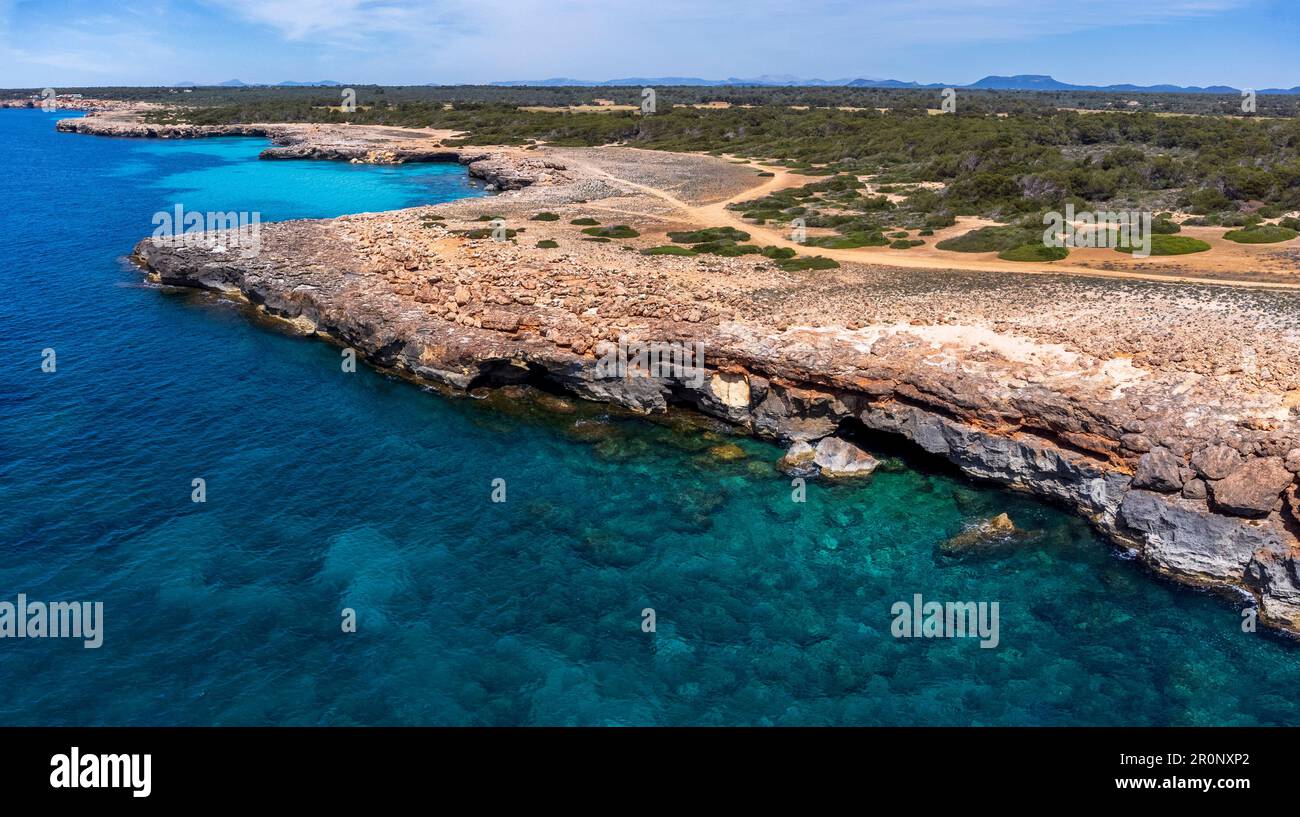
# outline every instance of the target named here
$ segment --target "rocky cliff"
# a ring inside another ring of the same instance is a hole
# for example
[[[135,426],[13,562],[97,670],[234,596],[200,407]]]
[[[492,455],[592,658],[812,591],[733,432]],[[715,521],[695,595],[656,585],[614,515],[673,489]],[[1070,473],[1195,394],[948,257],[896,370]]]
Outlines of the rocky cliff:
[[[649,257],[617,244],[584,241],[567,220],[591,209],[571,194],[594,181],[557,157],[528,157],[547,182],[504,197],[393,213],[266,226],[257,258],[144,241],[135,250],[140,265],[160,284],[208,289],[241,299],[301,331],[353,348],[375,365],[416,381],[460,389],[529,382],[648,413],[683,404],[735,424],[757,436],[791,444],[874,434],[898,435],[976,477],[1055,501],[1083,516],[1133,558],[1180,582],[1220,590],[1257,607],[1261,621],[1283,631],[1300,634],[1296,485],[1300,456],[1286,347],[1275,361],[1263,350],[1269,388],[1248,388],[1231,371],[1205,377],[1155,358],[1111,357],[973,322],[846,321],[838,311],[854,278],[875,272],[791,274],[751,259]],[[628,338],[706,349],[702,367],[646,377],[610,375],[599,363]],[[487,207],[526,233],[501,242],[469,237]],[[813,290],[819,293],[820,323],[795,323],[781,310]],[[529,219],[542,204],[566,212],[553,223]],[[608,206],[625,211],[635,191],[615,189]],[[532,248],[535,238],[556,240],[559,252]],[[1157,295],[1144,295],[1135,308],[1147,311]],[[520,167],[491,154],[478,160]]]

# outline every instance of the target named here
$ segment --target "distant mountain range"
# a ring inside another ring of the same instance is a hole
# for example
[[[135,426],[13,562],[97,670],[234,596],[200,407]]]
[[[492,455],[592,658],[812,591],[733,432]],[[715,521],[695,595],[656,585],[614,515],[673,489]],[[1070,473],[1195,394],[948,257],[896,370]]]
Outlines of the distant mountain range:
[[[323,80],[311,82],[285,81],[274,84],[262,83],[246,83],[238,79],[233,79],[214,84],[210,87],[340,87],[342,83],[331,80]],[[189,81],[177,83],[171,87],[204,87],[201,83]]]
[[[1130,84],[1108,85],[1079,85],[1061,82],[1048,75],[987,76],[977,82],[966,85],[946,83],[921,83],[888,79],[861,78],[829,80],[802,78],[783,75],[764,75],[759,77],[712,80],[690,77],[627,78],[599,81],[560,78],[495,82],[490,84],[505,87],[543,87],[682,86],[829,87],[900,88],[938,89],[947,87],[992,90],[1065,91],[1094,91],[1120,93],[1187,93],[1238,94],[1241,89],[1225,86],[1211,86],[1207,87],[1167,85],[1142,86]],[[1287,89],[1255,89],[1258,94],[1300,94],[1300,86]]]

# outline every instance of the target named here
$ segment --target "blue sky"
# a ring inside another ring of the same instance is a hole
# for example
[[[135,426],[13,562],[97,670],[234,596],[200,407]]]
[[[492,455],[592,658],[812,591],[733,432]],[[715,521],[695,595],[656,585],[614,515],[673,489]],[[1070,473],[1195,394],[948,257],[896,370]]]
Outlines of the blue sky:
[[[824,78],[867,77],[965,84],[988,74],[1046,73],[1068,82],[1292,87],[1300,85],[1300,0],[692,0],[93,0],[0,0],[0,87],[211,83],[236,78],[251,82],[330,79],[348,83],[404,84],[478,82],[563,76],[592,79],[638,76],[697,76],[709,78],[779,74]]]

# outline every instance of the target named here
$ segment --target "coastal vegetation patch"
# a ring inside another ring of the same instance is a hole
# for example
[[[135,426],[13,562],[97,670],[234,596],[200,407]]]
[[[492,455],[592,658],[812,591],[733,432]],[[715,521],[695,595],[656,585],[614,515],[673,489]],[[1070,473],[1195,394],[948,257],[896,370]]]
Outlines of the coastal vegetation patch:
[[[1041,242],[1025,244],[999,252],[997,257],[1003,260],[1019,262],[1048,262],[1061,260],[1069,256],[1069,250],[1065,247],[1057,247],[1046,245]]]
[[[476,240],[488,239],[493,237],[494,228],[480,228],[463,231],[460,234],[469,239]],[[508,228],[503,231],[504,238],[509,239],[515,238],[523,229],[510,229]]]
[[[673,244],[671,245],[663,245],[641,250],[642,254],[653,256],[665,255],[676,256],[694,256],[699,254],[689,247]]]
[[[583,234],[611,239],[625,239],[638,237],[640,233],[627,225],[615,225],[606,227],[589,227],[582,230]]]
[[[707,228],[691,231],[677,231],[668,233],[669,239],[675,243],[684,244],[702,244],[708,242],[726,241],[739,242],[748,241],[752,236],[748,233],[729,226]]]
[[[1229,231],[1222,236],[1228,240],[1244,244],[1256,244],[1275,243],[1287,241],[1294,239],[1300,234],[1296,229],[1270,224],[1261,224],[1250,227]]]
[[[1014,249],[1025,245],[1042,242],[1042,231],[1017,225],[986,226],[939,242],[935,245],[938,249],[966,253],[1001,252]]]
[[[776,261],[776,265],[782,270],[789,271],[822,270],[838,268],[840,264],[833,259],[817,256],[803,256],[796,258]]]
[[[1207,251],[1211,249],[1211,245],[1204,241],[1187,236],[1154,234],[1151,237],[1151,256],[1168,256],[1189,254]],[[1131,245],[1120,241],[1116,241],[1115,251],[1132,254],[1136,249]]]

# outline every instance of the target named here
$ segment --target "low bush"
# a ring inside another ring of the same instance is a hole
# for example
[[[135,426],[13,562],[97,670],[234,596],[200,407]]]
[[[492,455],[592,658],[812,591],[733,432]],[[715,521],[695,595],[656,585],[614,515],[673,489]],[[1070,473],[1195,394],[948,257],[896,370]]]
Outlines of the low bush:
[[[1300,233],[1295,229],[1278,225],[1263,224],[1259,225],[1230,231],[1224,234],[1224,239],[1244,244],[1253,244],[1276,243],[1295,239]]]
[[[1026,244],[999,252],[998,257],[1003,260],[1022,262],[1047,262],[1065,259],[1069,253],[1068,248],[1048,246],[1040,242]]]
[[[728,226],[726,227],[717,227],[685,232],[669,232],[668,236],[673,243],[686,244],[702,244],[707,242],[724,241],[740,242],[749,240],[751,234]]]
[[[1036,242],[1041,243],[1042,233],[1014,225],[1005,225],[980,228],[940,242],[935,247],[944,250],[970,253],[987,252],[1000,252]]]
[[[776,261],[776,265],[783,270],[788,271],[819,270],[838,268],[840,264],[834,260],[820,256],[805,256],[796,258]]]
[[[642,254],[654,256],[661,255],[684,256],[694,256],[698,254],[695,250],[679,245],[663,245],[641,250]]]
[[[615,239],[621,239],[634,238],[640,236],[639,232],[626,225],[615,225],[608,227],[589,227],[582,230],[583,233],[591,236]]]
[[[1211,245],[1201,240],[1185,236],[1156,234],[1151,236],[1151,256],[1166,256],[1187,254],[1206,251],[1211,249]],[[1122,245],[1114,248],[1120,252],[1133,253],[1135,248],[1130,245]]]

